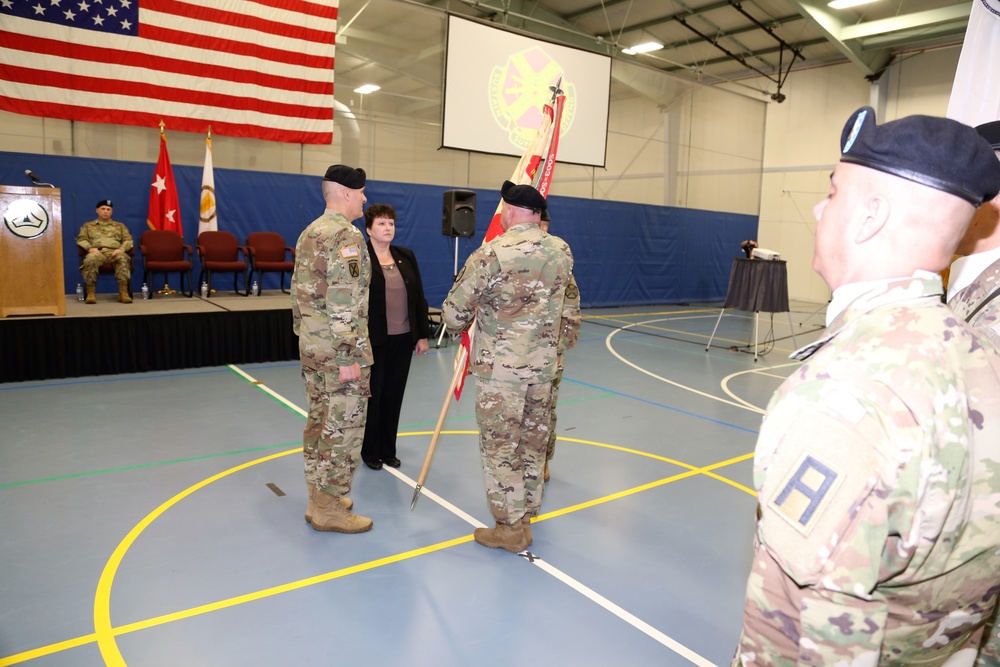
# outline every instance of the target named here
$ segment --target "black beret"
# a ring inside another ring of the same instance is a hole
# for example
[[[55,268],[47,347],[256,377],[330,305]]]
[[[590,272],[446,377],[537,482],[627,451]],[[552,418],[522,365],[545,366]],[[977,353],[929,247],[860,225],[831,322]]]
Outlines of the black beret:
[[[872,107],[863,107],[855,112],[846,123],[841,136],[842,161],[881,171],[958,197],[977,207],[984,201],[993,199],[1000,189],[1000,164],[989,145],[973,128],[946,118],[916,115],[877,125]]]
[[[358,190],[365,187],[366,179],[366,174],[364,170],[360,168],[354,168],[344,165],[339,164],[330,166],[327,170],[323,180],[335,182],[350,188]]]
[[[546,210],[547,206],[545,198],[541,195],[537,189],[529,185],[516,185],[510,181],[505,181],[501,188],[501,195],[503,200],[512,205],[524,208],[540,211]]]
[[[1000,150],[1000,121],[995,121],[982,124],[975,128],[979,135],[988,141],[994,150]]]
[[[109,199],[104,199],[99,201],[98,201],[96,205],[95,204],[95,209],[104,206],[113,207],[112,201]]]

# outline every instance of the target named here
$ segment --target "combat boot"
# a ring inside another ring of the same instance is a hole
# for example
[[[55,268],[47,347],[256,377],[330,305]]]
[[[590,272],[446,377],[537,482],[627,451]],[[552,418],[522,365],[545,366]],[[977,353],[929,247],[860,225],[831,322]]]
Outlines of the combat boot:
[[[522,518],[520,523],[525,537],[527,541],[527,546],[531,546],[533,542],[533,538],[531,529],[530,524],[531,520],[529,516],[525,515]]]
[[[85,287],[85,304],[96,304],[96,296],[95,289],[97,287],[93,284],[86,284]]]
[[[356,533],[365,532],[371,529],[373,525],[371,519],[354,514],[344,508],[340,500],[317,489],[314,493],[313,500],[313,511],[310,523],[315,530],[323,532]]]
[[[518,553],[527,548],[529,542],[526,537],[521,522],[511,526],[497,522],[495,528],[477,528],[474,532],[474,538],[477,543],[490,548],[502,548],[513,553]]]
[[[549,482],[550,480],[549,462],[546,459],[544,467],[543,480],[545,482]]]
[[[314,494],[317,493],[316,487],[307,483],[308,495],[307,507],[305,515],[305,520],[307,523],[311,523],[313,513],[315,512],[314,505]],[[347,510],[351,510],[353,506],[353,501],[347,497],[340,497],[339,501],[342,507]]]
[[[128,294],[128,288],[126,282],[119,282],[119,299],[120,303],[127,304],[131,304],[133,301],[132,297]]]

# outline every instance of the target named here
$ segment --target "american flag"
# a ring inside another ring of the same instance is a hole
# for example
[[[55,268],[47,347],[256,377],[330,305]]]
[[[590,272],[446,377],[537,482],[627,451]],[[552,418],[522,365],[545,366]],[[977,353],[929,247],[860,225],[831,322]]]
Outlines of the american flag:
[[[332,141],[334,54],[338,10],[336,0],[84,0],[0,0],[0,109],[20,114],[82,121],[156,127],[162,119],[172,130],[202,132],[209,123],[217,134],[296,143],[327,144]]]

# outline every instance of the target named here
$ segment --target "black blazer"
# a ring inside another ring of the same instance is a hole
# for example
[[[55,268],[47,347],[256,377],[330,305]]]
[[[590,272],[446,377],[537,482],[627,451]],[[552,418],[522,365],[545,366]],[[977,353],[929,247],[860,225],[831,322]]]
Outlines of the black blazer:
[[[390,245],[390,252],[395,261],[397,269],[403,278],[406,289],[412,340],[414,344],[419,340],[431,337],[427,303],[424,293],[416,259],[412,251],[402,246]],[[385,294],[385,276],[370,240],[367,245],[372,267],[372,273],[369,294],[369,319],[368,323],[369,337],[372,344],[382,343],[387,337],[387,328]]]

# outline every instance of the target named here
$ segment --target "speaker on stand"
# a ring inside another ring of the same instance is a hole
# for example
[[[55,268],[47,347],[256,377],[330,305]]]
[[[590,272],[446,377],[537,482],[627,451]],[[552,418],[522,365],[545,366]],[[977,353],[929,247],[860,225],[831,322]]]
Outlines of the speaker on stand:
[[[454,263],[453,280],[458,278],[458,237],[471,237],[475,235],[476,193],[470,190],[456,189],[444,191],[443,196],[442,235],[454,238]],[[443,321],[437,338],[437,347],[440,348],[445,332]]]

